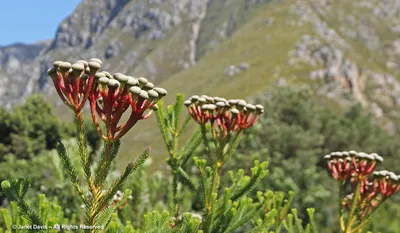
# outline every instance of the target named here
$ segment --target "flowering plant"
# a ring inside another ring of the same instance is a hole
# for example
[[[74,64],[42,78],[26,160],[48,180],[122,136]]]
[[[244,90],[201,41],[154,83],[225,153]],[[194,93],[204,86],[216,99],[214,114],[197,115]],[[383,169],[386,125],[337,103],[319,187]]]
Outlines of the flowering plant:
[[[116,157],[120,144],[120,139],[140,120],[148,118],[157,107],[156,103],[168,93],[163,89],[155,87],[143,77],[138,79],[118,73],[112,76],[107,72],[98,72],[102,64],[100,60],[95,58],[87,61],[80,60],[73,64],[67,62],[57,61],[53,63],[53,68],[48,69],[48,73],[52,80],[57,93],[65,105],[69,107],[74,114],[77,132],[79,152],[89,192],[85,194],[80,180],[63,144],[60,142],[57,148],[59,155],[68,174],[85,207],[85,224],[89,226],[106,225],[109,221],[113,212],[125,204],[132,191],[126,190],[123,197],[116,203],[115,196],[130,174],[144,162],[150,153],[150,149],[145,150],[137,160],[128,164],[124,172],[108,189],[104,188],[105,180],[109,173],[112,164]],[[92,118],[98,132],[105,144],[100,163],[95,174],[92,174],[92,167],[90,163],[85,132],[83,116],[83,108],[89,99]],[[22,201],[29,183],[24,179],[17,182],[3,182],[2,187],[5,192],[9,194],[11,200],[24,205],[23,211],[31,221],[39,225],[44,225],[43,220]],[[125,123],[120,124],[122,116],[129,109],[132,109],[129,118]],[[24,193],[14,193],[16,186],[23,186]],[[102,131],[98,118],[104,123],[105,132]]]
[[[347,233],[359,232],[367,224],[371,221],[373,215],[384,202],[394,194],[400,190],[400,176],[386,170],[380,171],[374,171],[377,164],[383,162],[383,158],[375,153],[368,154],[363,152],[357,152],[353,151],[334,152],[323,157],[327,160],[329,169],[334,179],[338,180],[339,184],[339,205],[340,225],[342,232]],[[350,186],[350,193],[345,193],[346,185]]]
[[[226,232],[302,232],[313,233],[318,232],[313,219],[314,209],[307,209],[308,219],[303,225],[295,210],[290,208],[294,195],[293,191],[287,194],[265,190],[253,192],[257,185],[268,173],[268,163],[256,160],[248,173],[241,169],[236,171],[228,170],[226,165],[230,163],[244,131],[256,124],[259,117],[264,111],[263,106],[250,104],[244,100],[195,95],[185,100],[183,94],[177,94],[175,104],[165,106],[162,98],[167,95],[167,90],[155,86],[144,77],[137,78],[119,73],[112,75],[105,71],[100,71],[103,62],[94,58],[87,61],[80,60],[74,64],[58,61],[47,71],[62,102],[74,113],[80,161],[80,167],[73,163],[62,142],[58,143],[57,150],[63,165],[82,203],[83,219],[79,220],[74,217],[67,219],[62,215],[62,207],[48,201],[43,195],[39,195],[38,210],[31,207],[25,198],[30,184],[29,178],[2,182],[2,190],[11,202],[9,210],[1,210],[8,232],[28,232],[29,229],[14,230],[11,226],[16,224],[44,226],[74,223],[84,224],[87,228],[73,229],[92,232]],[[141,199],[129,189],[122,192],[122,188],[132,173],[140,167],[150,155],[150,148],[146,149],[135,161],[128,163],[122,175],[110,184],[106,182],[118,154],[122,139],[137,123],[150,117],[154,112],[168,153],[167,164],[171,173],[172,208],[168,209],[161,213],[156,211],[145,214],[140,225],[133,227],[129,221],[122,223],[118,214],[129,206],[132,199],[137,202]],[[399,176],[387,171],[374,172],[377,164],[383,161],[382,157],[376,154],[350,152],[335,152],[325,156],[332,175],[340,183],[340,224],[342,232],[347,233],[358,232],[364,228],[378,208],[383,203],[400,189]],[[91,119],[99,136],[104,144],[100,159],[94,162],[88,151],[83,113],[87,102],[90,110]],[[193,194],[192,204],[201,208],[190,208],[182,204],[185,189]],[[58,232],[57,228],[34,229],[38,232]],[[191,131],[195,126],[189,124],[193,121],[197,124],[197,130],[190,135]],[[185,119],[181,116],[185,105],[188,113]],[[83,170],[84,182],[78,174],[78,170]],[[230,182],[224,182],[225,174],[230,178]]]

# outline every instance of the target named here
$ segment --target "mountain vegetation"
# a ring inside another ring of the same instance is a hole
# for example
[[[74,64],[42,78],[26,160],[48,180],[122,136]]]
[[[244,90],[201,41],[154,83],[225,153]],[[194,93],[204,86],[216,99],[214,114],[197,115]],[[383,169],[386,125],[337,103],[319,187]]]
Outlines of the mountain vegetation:
[[[314,220],[319,232],[339,232],[337,197],[338,187],[329,172],[324,156],[332,152],[354,150],[380,154],[385,162],[377,167],[399,173],[400,145],[399,135],[400,123],[400,59],[400,3],[395,0],[201,0],[107,0],[95,1],[83,0],[71,15],[61,22],[53,39],[30,45],[16,44],[0,48],[0,181],[30,176],[33,182],[26,198],[33,204],[39,192],[45,194],[47,199],[63,207],[65,219],[83,219],[81,204],[55,149],[59,142],[63,142],[75,166],[80,166],[79,151],[75,149],[76,134],[72,116],[59,98],[47,71],[56,60],[75,60],[97,57],[104,62],[102,69],[114,73],[119,72],[136,77],[145,77],[155,85],[164,87],[169,92],[163,99],[165,105],[173,104],[180,92],[186,97],[196,95],[222,96],[228,99],[241,99],[264,106],[264,112],[254,126],[244,131],[242,139],[231,158],[222,171],[221,184],[230,184],[230,177],[223,171],[250,171],[255,160],[268,161],[268,174],[253,188],[260,191],[269,190],[287,193],[291,190],[295,193],[292,204],[305,227],[310,221],[307,208],[315,208]],[[151,145],[151,155],[144,165],[120,189],[131,189],[133,199],[117,213],[122,223],[130,221],[134,229],[142,227],[143,217],[147,212],[168,210],[172,216],[174,212],[173,180],[166,176],[172,168],[165,162],[170,155],[156,117],[152,116],[143,124],[137,124],[122,138],[118,156],[113,165],[107,183],[124,171],[126,164]],[[400,195],[394,195],[374,216],[374,220],[365,228],[373,232],[400,232],[395,220],[400,210]],[[85,123],[91,162],[95,163],[101,159],[102,142],[89,117]],[[182,211],[197,213],[201,211],[201,197],[179,186]],[[191,121],[181,136],[181,145],[187,143],[199,127]],[[188,160],[183,169],[195,171],[195,160]],[[197,157],[207,152],[201,144],[193,153]],[[0,199],[4,207],[13,208],[2,193]],[[146,218],[169,218],[155,213]],[[248,195],[255,200],[258,194],[254,192]],[[194,172],[190,174],[194,180],[199,174]],[[83,113],[87,113],[91,110],[86,106]]]

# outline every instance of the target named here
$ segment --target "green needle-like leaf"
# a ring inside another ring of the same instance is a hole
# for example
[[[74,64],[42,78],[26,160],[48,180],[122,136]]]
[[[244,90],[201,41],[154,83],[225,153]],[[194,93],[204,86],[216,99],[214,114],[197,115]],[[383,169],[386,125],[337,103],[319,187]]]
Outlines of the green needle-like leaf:
[[[184,99],[184,95],[182,94],[177,94],[175,104],[173,106],[173,112],[174,116],[173,127],[176,132],[178,131],[178,125],[180,121],[181,113],[183,105]]]
[[[165,113],[163,101],[160,101],[156,104],[158,104],[159,108],[156,112],[156,116],[158,123],[160,129],[164,140],[164,142],[168,150],[168,151],[172,151],[172,134],[170,130],[170,124],[167,117],[166,118],[166,113]]]
[[[94,212],[96,213],[100,212],[112,199],[117,191],[121,189],[122,186],[130,174],[143,164],[148,157],[150,153],[150,147],[143,152],[135,162],[131,162],[126,168],[124,173],[117,179],[100,199],[99,202],[97,210]]]
[[[77,191],[81,199],[84,203],[86,203],[86,199],[84,198],[84,194],[82,190],[80,185],[80,181],[78,177],[78,175],[74,167],[73,166],[71,161],[68,155],[65,147],[62,142],[59,142],[56,148],[63,165],[73,185]]]
[[[202,142],[202,135],[200,127],[192,136],[185,145],[179,157],[181,161],[181,166],[184,166],[187,162],[189,159],[200,145]]]
[[[101,156],[101,164],[98,168],[96,172],[95,185],[98,189],[102,189],[103,186],[112,166],[113,162],[118,154],[121,143],[120,140],[119,140],[112,144],[112,145],[110,153],[109,160],[106,160],[105,156],[107,145],[107,143],[105,143]]]
[[[196,187],[194,183],[186,172],[180,167],[179,167],[177,171],[178,171],[179,177],[180,182],[185,185],[188,186],[188,187],[193,193],[196,189]]]

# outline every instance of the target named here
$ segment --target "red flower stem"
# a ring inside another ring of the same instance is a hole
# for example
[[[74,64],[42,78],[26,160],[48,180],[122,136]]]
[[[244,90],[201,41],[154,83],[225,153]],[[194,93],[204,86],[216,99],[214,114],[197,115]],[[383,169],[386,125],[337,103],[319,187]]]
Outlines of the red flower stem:
[[[101,130],[100,125],[97,118],[96,113],[96,109],[95,111],[96,105],[95,101],[94,103],[93,101],[95,100],[91,100],[90,103],[91,109],[91,113],[94,125],[95,125],[96,130],[104,141],[107,140],[107,137],[105,137]]]
[[[85,103],[89,97],[90,93],[94,93],[95,91],[94,79],[94,74],[90,74],[92,75],[89,75],[87,83],[83,97],[81,102],[78,108],[79,110],[83,108],[85,104]]]
[[[106,119],[105,114],[103,110],[103,109],[100,108],[96,102],[95,104],[95,110],[102,120],[105,121]]]
[[[151,110],[147,113],[147,114],[142,117],[142,119],[146,119],[151,116],[151,114],[155,111]],[[171,133],[178,134],[178,132],[171,131],[173,132]]]
[[[107,141],[109,141],[113,140],[113,136],[111,121],[112,109],[112,105],[113,101],[112,97],[114,93],[113,89],[108,89],[108,92],[103,95],[104,108],[103,110],[105,114],[106,121],[105,122],[107,133]]]
[[[72,80],[73,80],[71,84],[72,88],[72,94],[74,102],[73,102],[75,107],[78,109],[79,107],[79,87],[80,81],[79,83],[79,78],[76,78],[72,71],[70,74],[69,72],[69,79]]]
[[[120,131],[118,135],[115,137],[115,141],[116,140],[120,139],[123,135],[127,133],[128,130],[134,126],[137,122],[137,121],[141,119],[140,116],[141,116],[143,112],[140,107],[143,103],[142,101],[137,101],[133,99],[132,100],[132,101],[129,100],[131,103],[132,111],[130,116],[126,123],[125,123],[120,126],[116,127],[116,131]]]
[[[129,119],[128,120],[125,124],[120,127],[121,131],[119,133],[115,138],[115,140],[117,140],[119,139],[128,132],[128,130],[132,128],[137,122],[140,118],[139,119],[140,115],[138,113],[132,112]]]
[[[112,123],[115,125],[117,132],[119,128],[117,127],[116,126],[121,118],[123,114],[127,109],[129,106],[129,104],[127,98],[122,98],[120,103],[118,107],[116,107],[116,110],[114,114],[113,115]]]
[[[62,75],[62,79],[64,80],[64,86],[63,91],[67,98],[71,104],[74,103],[74,100],[71,93],[73,92],[72,87],[71,89],[71,84],[68,76],[70,75],[68,74],[64,75]]]
[[[58,84],[53,80],[55,88],[57,92],[64,104],[68,106],[71,109],[73,109],[71,105],[69,104],[65,98],[64,94],[62,93]]]

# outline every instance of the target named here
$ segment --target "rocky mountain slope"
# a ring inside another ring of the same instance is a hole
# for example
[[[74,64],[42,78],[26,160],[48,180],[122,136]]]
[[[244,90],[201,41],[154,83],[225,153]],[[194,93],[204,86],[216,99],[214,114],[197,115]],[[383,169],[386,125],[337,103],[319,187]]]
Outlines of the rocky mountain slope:
[[[137,1],[121,0],[110,0],[92,1],[84,0],[68,18],[61,22],[55,36],[54,40],[41,47],[36,46],[29,54],[20,46],[12,46],[0,48],[0,80],[13,86],[10,88],[4,87],[0,89],[1,96],[0,105],[11,106],[33,92],[39,91],[50,94],[51,90],[48,86],[49,81],[46,76],[46,70],[54,60],[64,59],[73,61],[74,59],[96,57],[102,59],[106,65],[104,69],[116,72],[130,73],[147,77],[154,82],[160,82],[183,69],[194,66],[199,59],[209,51],[215,48],[246,20],[248,11],[265,2],[264,1],[192,0],[141,0]],[[27,56],[16,56],[9,50],[16,50]],[[3,61],[3,56],[12,58],[12,62]],[[16,63],[21,64],[14,69]]]
[[[393,134],[397,132],[395,124],[398,120],[400,101],[400,84],[399,80],[400,64],[400,2],[395,0],[283,0],[279,1],[267,0],[106,0],[94,1],[84,0],[71,15],[60,24],[54,40],[34,45],[17,45],[0,48],[0,105],[10,106],[35,91],[53,95],[50,83],[45,72],[54,60],[74,60],[98,57],[104,61],[104,69],[114,72],[121,72],[136,76],[144,76],[166,88],[170,94],[166,101],[173,101],[175,93],[182,92],[189,96],[195,93],[245,98],[272,85],[285,85],[289,83],[312,85],[317,93],[331,98],[341,108],[357,102],[370,112]],[[139,148],[148,144],[148,138],[157,135],[157,129],[148,123],[137,127],[143,134],[130,137]]]
[[[0,99],[0,105],[10,107],[16,102],[23,100],[23,98],[32,93],[38,84],[35,78],[31,80],[31,78],[39,76],[43,71],[40,67],[34,66],[25,67],[25,65],[34,63],[36,58],[43,54],[43,50],[50,45],[51,41],[46,41],[40,42],[31,45],[19,44],[15,44],[4,47],[0,47]]]

